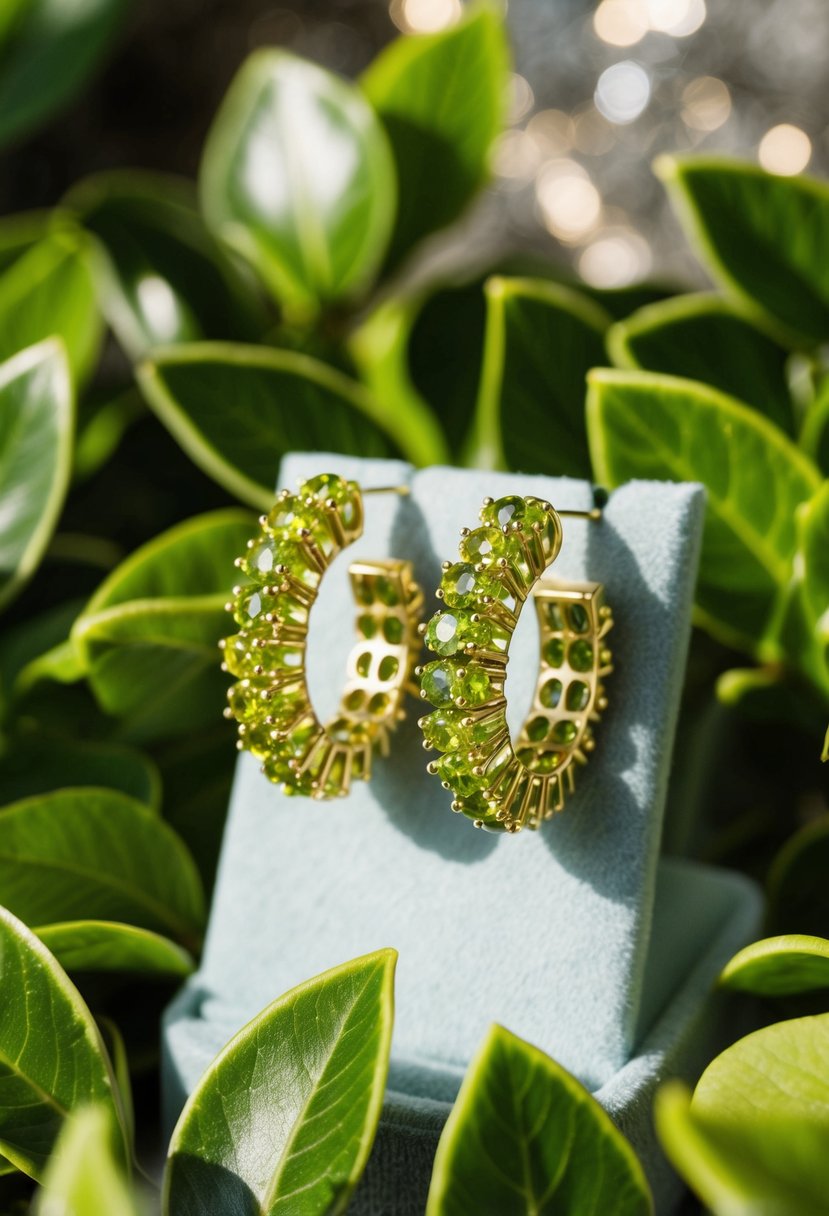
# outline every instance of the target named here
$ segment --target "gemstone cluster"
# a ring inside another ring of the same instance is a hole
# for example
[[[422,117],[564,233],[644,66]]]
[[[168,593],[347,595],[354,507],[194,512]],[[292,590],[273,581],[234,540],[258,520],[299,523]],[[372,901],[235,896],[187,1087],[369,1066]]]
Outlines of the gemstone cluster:
[[[534,828],[563,808],[565,791],[573,790],[575,765],[585,762],[594,745],[592,727],[606,706],[603,680],[611,671],[611,655],[604,640],[613,623],[599,584],[571,585],[541,577],[561,550],[561,519],[550,504],[534,497],[509,496],[483,502],[479,528],[462,531],[458,562],[445,563],[438,595],[446,606],[423,627],[426,644],[437,658],[418,669],[422,695],[435,709],[420,720],[425,747],[444,753],[428,767],[455,796],[451,807],[488,831],[515,832],[526,826]],[[532,709],[514,745],[506,721],[505,680],[509,646],[523,603],[533,593],[540,630],[541,660]]]
[[[329,473],[304,482],[295,495],[283,490],[271,511],[260,518],[260,529],[236,564],[243,577],[227,606],[239,630],[221,642],[225,669],[237,678],[228,691],[226,715],[238,721],[238,745],[260,758],[264,774],[290,793],[326,799],[347,794],[353,780],[369,778],[373,749],[387,749],[389,734],[403,717],[402,700],[411,680],[422,594],[412,577],[410,564],[395,560],[353,562],[348,572],[357,609],[356,642],[349,658],[347,681],[337,713],[323,727],[309,699],[305,668],[309,616],[325,572],[337,555],[363,532],[362,496],[357,484]]]

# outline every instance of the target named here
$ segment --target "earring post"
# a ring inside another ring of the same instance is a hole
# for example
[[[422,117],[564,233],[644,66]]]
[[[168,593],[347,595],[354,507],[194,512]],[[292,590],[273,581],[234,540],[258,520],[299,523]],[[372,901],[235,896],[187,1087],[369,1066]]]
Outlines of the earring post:
[[[389,486],[362,488],[361,492],[364,496],[373,494],[390,493],[395,493],[401,496],[409,496],[411,491],[409,486],[404,485],[402,486]]]
[[[596,522],[602,518],[602,509],[597,507],[589,510],[557,510],[557,514],[562,517],[577,518],[581,518]]]

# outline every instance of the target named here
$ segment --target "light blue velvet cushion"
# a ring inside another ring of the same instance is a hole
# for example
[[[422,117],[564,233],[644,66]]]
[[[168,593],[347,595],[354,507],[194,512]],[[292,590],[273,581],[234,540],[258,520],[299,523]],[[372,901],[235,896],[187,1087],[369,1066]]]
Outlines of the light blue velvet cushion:
[[[692,484],[632,483],[614,492],[599,523],[568,520],[555,575],[604,582],[617,624],[609,638],[617,668],[607,684],[611,706],[596,731],[597,747],[564,814],[535,833],[506,838],[483,834],[449,810],[450,795],[426,772],[415,703],[386,760],[345,800],[332,805],[287,798],[266,781],[249,755],[240,758],[202,968],[167,1018],[166,1080],[170,1113],[226,1038],[282,991],[330,966],[388,944],[400,952],[390,1103],[359,1211],[422,1211],[423,1165],[464,1069],[489,1024],[497,1020],[555,1057],[601,1097],[623,1126],[640,1127],[636,1142],[646,1159],[653,1153],[649,1123],[641,1120],[656,1076],[674,1052],[678,1062],[700,1041],[708,988],[719,966],[754,931],[757,897],[743,880],[678,865],[660,886],[656,934],[651,942],[661,821],[687,646],[703,510],[703,491]],[[368,497],[365,535],[328,572],[312,616],[308,664],[312,696],[322,715],[336,706],[352,636],[353,610],[346,584],[349,560],[391,554],[411,559],[433,612],[441,561],[456,558],[460,527],[474,526],[485,495],[534,494],[566,509],[592,506],[591,487],[580,481],[436,468],[416,472],[399,463],[300,453],[285,460],[280,485],[324,471],[340,472],[367,487],[409,482],[412,497]],[[526,611],[512,643],[507,692],[514,726],[530,703],[538,660],[534,612]],[[387,1207],[384,1192],[403,1160],[411,1164],[410,1186],[421,1206]],[[655,1157],[649,1167],[668,1201],[670,1186]]]

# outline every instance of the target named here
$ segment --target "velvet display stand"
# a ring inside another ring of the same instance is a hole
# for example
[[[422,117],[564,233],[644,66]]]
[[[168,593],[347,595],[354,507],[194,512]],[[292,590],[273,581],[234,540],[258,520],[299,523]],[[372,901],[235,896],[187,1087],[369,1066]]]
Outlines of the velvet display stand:
[[[512,838],[485,834],[449,809],[451,797],[426,770],[415,704],[369,783],[358,783],[348,799],[333,804],[286,798],[264,778],[250,755],[239,760],[203,963],[168,1011],[164,1027],[166,1113],[170,1123],[205,1067],[230,1036],[277,995],[331,966],[385,945],[398,949],[395,1031],[387,1099],[374,1153],[350,1210],[361,1216],[419,1216],[423,1211],[436,1141],[469,1061],[490,1022],[497,1021],[549,1053],[591,1089],[634,1143],[654,1188],[659,1213],[670,1212],[680,1189],[654,1141],[650,1112],[654,1087],[667,1075],[694,1073],[718,1049],[724,1012],[710,992],[721,965],[759,928],[759,897],[750,882],[728,872],[658,858],[667,781],[685,664],[703,511],[703,491],[695,485],[639,482],[613,492],[600,522],[564,520],[564,545],[552,571],[557,577],[603,581],[616,623],[609,637],[616,669],[607,684],[610,706],[596,730],[597,747],[563,816]],[[311,695],[322,716],[336,706],[352,636],[347,566],[354,557],[393,555],[412,559],[431,613],[442,560],[456,558],[460,528],[474,526],[485,495],[534,494],[563,509],[592,506],[592,488],[580,481],[439,468],[416,471],[399,462],[302,453],[285,459],[280,485],[328,471],[352,477],[366,487],[408,483],[412,495],[367,497],[365,535],[339,558],[326,577],[311,618],[308,661]],[[506,692],[514,728],[530,704],[537,666],[535,614],[527,605],[512,644]]]

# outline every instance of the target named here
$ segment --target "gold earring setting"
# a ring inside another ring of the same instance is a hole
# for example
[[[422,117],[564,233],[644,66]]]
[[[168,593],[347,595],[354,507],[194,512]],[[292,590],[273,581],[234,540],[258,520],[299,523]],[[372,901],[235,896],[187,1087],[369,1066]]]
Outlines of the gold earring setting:
[[[269,514],[260,517],[260,531],[236,563],[246,580],[233,588],[233,599],[227,606],[241,630],[220,643],[224,656],[223,668],[238,678],[228,692],[227,716],[238,720],[238,746],[261,758],[263,773],[290,793],[326,799],[348,794],[353,780],[370,778],[372,751],[388,752],[390,734],[405,715],[403,701],[412,683],[423,597],[408,561],[390,559],[353,562],[348,571],[357,608],[355,644],[348,659],[347,679],[337,713],[323,726],[312,707],[306,679],[305,658],[310,613],[325,572],[341,551],[363,534],[363,493],[355,482],[325,473],[302,484],[296,496],[284,490]],[[405,487],[392,487],[398,493],[408,493]]]
[[[574,789],[575,766],[584,764],[595,745],[592,728],[607,705],[604,681],[612,671],[611,653],[604,641],[614,622],[600,583],[573,584],[554,580],[544,574],[560,552],[562,541],[561,515],[598,519],[602,512],[557,512],[549,503],[536,498],[511,496],[483,502],[480,528],[462,531],[459,562],[446,562],[438,595],[447,606],[422,627],[427,645],[439,658],[420,668],[421,696],[433,703],[435,710],[420,720],[425,746],[444,753],[427,767],[454,793],[452,808],[487,830],[517,832],[524,826],[535,828],[564,808],[565,795]],[[506,719],[505,679],[509,647],[523,603],[532,593],[539,622],[541,654],[533,706],[513,747]]]

